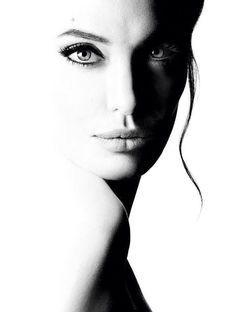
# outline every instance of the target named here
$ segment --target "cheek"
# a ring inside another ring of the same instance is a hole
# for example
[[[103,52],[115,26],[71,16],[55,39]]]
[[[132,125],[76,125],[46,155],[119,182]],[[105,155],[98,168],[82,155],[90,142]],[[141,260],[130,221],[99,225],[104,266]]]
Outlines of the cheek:
[[[186,82],[187,73],[185,69],[170,75],[167,71],[162,68],[157,70],[157,75],[154,71],[154,84],[153,82],[155,98],[153,109],[154,109],[153,119],[157,130],[157,137],[149,148],[149,149],[144,151],[144,154],[142,158],[143,168],[150,168],[156,161],[162,152],[168,140],[174,125],[176,115],[178,106],[178,102],[181,96],[185,86]]]
[[[60,75],[58,77],[55,89],[55,101],[56,113],[60,119],[64,121],[64,123],[71,127],[79,127],[82,129],[88,129],[90,121],[93,124],[97,118],[105,112],[105,89],[102,75],[86,68],[76,68],[77,66],[66,63],[60,71]]]
[[[157,70],[154,76],[154,86],[157,97],[164,107],[167,107],[177,103],[184,89],[187,76],[187,72],[185,64],[182,68],[175,69],[173,68],[169,69],[167,66]]]
[[[179,99],[184,89],[186,80],[186,71],[184,70],[180,73],[173,75],[168,73],[163,66],[155,68],[152,74],[151,87],[152,93],[148,94],[148,98],[151,98],[150,104],[148,106],[147,115],[155,125],[160,128],[164,127],[168,127],[169,123],[171,123],[172,119],[175,115],[177,108]]]

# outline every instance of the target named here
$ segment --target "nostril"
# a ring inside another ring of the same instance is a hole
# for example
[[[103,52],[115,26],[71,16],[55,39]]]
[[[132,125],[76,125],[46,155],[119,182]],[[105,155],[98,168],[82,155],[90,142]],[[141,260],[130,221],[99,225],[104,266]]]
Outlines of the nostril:
[[[136,129],[135,121],[133,115],[126,115],[125,118],[125,126],[129,129]]]

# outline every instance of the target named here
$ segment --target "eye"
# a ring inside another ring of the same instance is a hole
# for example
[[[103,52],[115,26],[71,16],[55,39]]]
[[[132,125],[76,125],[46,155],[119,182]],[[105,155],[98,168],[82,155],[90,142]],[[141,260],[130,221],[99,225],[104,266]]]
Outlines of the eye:
[[[159,47],[156,48],[151,51],[151,57],[156,59],[160,59],[164,58],[165,54],[164,52],[165,52],[163,48]]]
[[[91,44],[82,43],[78,43],[64,48],[59,51],[59,52],[71,62],[86,66],[98,64],[100,62],[104,59],[104,57],[100,50]]]
[[[150,57],[152,61],[163,61],[171,59],[177,54],[178,54],[178,51],[176,47],[165,44],[161,44],[153,48],[150,53]]]

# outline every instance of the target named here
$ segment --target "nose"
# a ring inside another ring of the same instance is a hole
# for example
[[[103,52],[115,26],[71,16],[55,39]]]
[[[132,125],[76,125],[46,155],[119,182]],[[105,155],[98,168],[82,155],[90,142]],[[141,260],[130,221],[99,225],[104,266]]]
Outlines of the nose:
[[[108,110],[113,111],[117,111],[124,115],[132,115],[135,109],[136,105],[136,97],[134,87],[133,78],[133,74],[131,62],[128,60],[119,60],[110,66],[107,77],[107,106]]]

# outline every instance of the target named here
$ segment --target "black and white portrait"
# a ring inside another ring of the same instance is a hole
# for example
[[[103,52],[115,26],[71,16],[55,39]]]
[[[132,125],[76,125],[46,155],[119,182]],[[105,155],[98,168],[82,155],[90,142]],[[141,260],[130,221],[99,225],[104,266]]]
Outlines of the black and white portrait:
[[[1,41],[0,166],[0,238],[1,243],[0,270],[0,310],[6,312],[22,311],[29,312],[212,312],[249,312],[250,246],[249,153],[249,68],[248,11],[247,4],[242,0],[237,3],[196,0],[65,0],[38,1],[23,0],[0,4]]]

